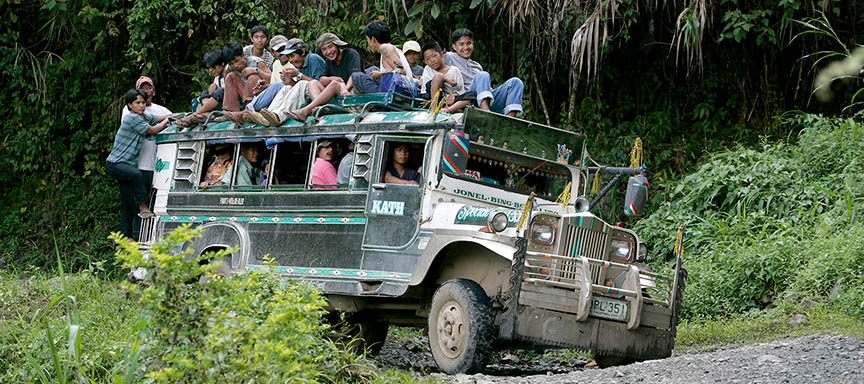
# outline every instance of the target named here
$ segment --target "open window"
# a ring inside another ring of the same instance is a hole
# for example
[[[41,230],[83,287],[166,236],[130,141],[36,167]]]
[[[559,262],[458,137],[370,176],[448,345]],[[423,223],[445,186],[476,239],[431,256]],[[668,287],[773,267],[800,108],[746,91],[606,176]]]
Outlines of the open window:
[[[338,183],[339,170],[342,159],[346,156],[351,141],[344,137],[326,137],[318,138],[314,143],[314,149],[311,154],[311,168],[308,175],[308,188],[314,190],[326,190],[343,189],[348,187],[347,183]],[[349,163],[345,169],[349,174],[345,178],[350,177],[351,166]]]
[[[273,162],[273,176],[271,182],[272,189],[293,190],[300,190],[304,189],[309,166],[309,161],[312,144],[311,142],[295,141],[287,141],[279,143],[275,147],[275,158]]]
[[[204,154],[204,163],[200,179],[198,183],[199,189],[227,189],[230,185],[230,173],[234,160],[237,145],[228,143],[211,141],[206,143]]]
[[[382,168],[379,173],[378,182],[389,184],[396,184],[419,185],[422,181],[422,166],[424,159],[424,148],[425,142],[411,141],[385,141],[384,146]]]
[[[232,186],[236,189],[263,189],[266,184],[267,177],[263,171],[269,162],[270,152],[262,141],[255,141],[236,143],[230,143],[214,140],[206,144],[204,159],[204,166],[199,184],[199,189],[226,189]]]

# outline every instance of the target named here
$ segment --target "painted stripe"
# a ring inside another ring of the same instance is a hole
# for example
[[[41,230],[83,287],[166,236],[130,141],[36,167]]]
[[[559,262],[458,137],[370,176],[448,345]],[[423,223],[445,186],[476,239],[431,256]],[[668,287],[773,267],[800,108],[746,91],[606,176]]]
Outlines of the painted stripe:
[[[173,216],[163,215],[158,218],[164,222],[206,222],[223,221],[246,222],[264,224],[366,224],[366,217],[332,217],[288,217],[266,216],[255,217],[235,216]]]
[[[402,282],[406,282],[410,281],[412,274],[404,273],[369,270],[348,269],[330,268],[317,268],[290,266],[283,266],[269,267],[261,265],[247,265],[246,269],[249,271],[264,270],[268,268],[272,268],[271,270],[276,273],[294,276],[311,276],[335,278],[350,278],[384,280],[393,280]]]
[[[461,173],[461,169],[460,171],[454,164],[453,160],[446,154],[443,155],[445,161],[444,162],[453,173]]]
[[[468,140],[463,137],[457,136],[453,136],[452,138],[451,136],[451,141],[456,144],[458,148],[462,151],[465,156],[468,156],[468,152],[467,141]]]

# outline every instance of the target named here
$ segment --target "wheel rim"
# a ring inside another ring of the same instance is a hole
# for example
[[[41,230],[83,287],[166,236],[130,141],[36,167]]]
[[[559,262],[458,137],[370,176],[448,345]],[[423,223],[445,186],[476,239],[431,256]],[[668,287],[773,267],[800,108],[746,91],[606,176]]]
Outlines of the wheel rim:
[[[468,329],[465,319],[464,311],[458,303],[454,301],[448,301],[442,308],[438,314],[436,331],[438,336],[438,341],[439,349],[447,358],[454,359],[458,357],[464,349],[465,341],[467,337],[466,333]]]

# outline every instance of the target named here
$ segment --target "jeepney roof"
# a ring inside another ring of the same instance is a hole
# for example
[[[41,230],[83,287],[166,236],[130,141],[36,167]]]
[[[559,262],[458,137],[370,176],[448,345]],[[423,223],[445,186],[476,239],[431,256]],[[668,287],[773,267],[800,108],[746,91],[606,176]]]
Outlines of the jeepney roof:
[[[230,121],[222,122],[210,122],[188,129],[180,128],[172,124],[155,137],[158,143],[204,140],[235,142],[268,138],[280,138],[287,141],[303,141],[324,137],[343,137],[350,134],[411,134],[423,136],[432,136],[438,132],[453,129],[464,130],[471,143],[553,161],[560,161],[561,145],[566,145],[566,149],[573,153],[573,159],[582,158],[585,134],[572,132],[525,120],[469,107],[463,114],[434,113],[421,107],[420,101],[391,93],[380,93],[334,98],[312,122],[303,123],[289,119],[279,127],[267,127],[252,123],[236,124]],[[353,109],[360,112],[348,112]],[[376,108],[384,110],[371,111]]]

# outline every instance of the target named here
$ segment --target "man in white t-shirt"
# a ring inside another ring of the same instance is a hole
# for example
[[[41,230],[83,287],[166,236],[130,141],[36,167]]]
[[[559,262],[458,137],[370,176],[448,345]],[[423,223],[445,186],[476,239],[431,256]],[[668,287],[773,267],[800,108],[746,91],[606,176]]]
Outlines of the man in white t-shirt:
[[[379,20],[371,21],[363,30],[367,43],[369,49],[380,54],[380,64],[377,69],[367,70],[368,73],[356,72],[352,75],[353,86],[360,93],[375,93],[381,91],[394,91],[408,95],[415,96],[417,88],[410,66],[403,52],[398,48],[390,43],[390,34],[389,27],[383,22]],[[392,88],[386,89],[381,89],[382,74],[394,72],[394,84]]]
[[[145,189],[149,197],[152,187],[152,182],[155,168],[157,147],[153,136],[146,136],[142,142],[138,159],[138,168],[141,172]],[[135,87],[142,90],[147,94],[146,105],[144,113],[157,117],[161,117],[173,113],[165,107],[152,102],[155,95],[155,89],[152,79],[146,76],[141,76],[136,82]],[[139,237],[140,225],[140,219],[136,219],[133,229],[133,235],[136,239]],[[121,115],[121,120],[130,112],[127,107],[123,107]]]
[[[497,88],[491,88],[491,82],[489,73],[483,70],[479,63],[471,59],[474,47],[473,33],[464,27],[452,32],[451,41],[453,52],[445,52],[444,63],[448,65],[457,67],[461,72],[465,87],[470,91],[476,92],[477,105],[482,109],[505,114],[515,117],[522,113],[522,100],[524,88],[523,82],[517,77],[511,78]]]

